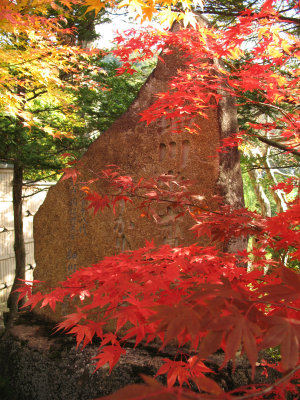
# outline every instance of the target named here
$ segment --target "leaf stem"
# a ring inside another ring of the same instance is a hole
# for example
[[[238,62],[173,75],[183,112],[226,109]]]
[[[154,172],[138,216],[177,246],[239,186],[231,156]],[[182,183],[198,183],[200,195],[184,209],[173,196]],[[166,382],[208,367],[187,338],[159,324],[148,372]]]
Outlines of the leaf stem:
[[[252,393],[246,394],[241,396],[233,397],[234,400],[245,400],[253,398],[258,398],[258,397],[272,392],[274,388],[275,388],[291,378],[299,369],[300,371],[300,365],[299,365],[290,371],[281,378],[278,380],[273,384],[262,390]]]

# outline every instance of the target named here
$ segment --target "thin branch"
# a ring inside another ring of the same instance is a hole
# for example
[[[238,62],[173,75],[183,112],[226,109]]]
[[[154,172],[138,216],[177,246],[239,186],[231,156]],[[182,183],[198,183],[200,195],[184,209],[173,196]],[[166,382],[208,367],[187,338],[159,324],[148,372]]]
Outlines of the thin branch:
[[[260,303],[265,304],[269,306],[280,307],[288,308],[298,312],[300,312],[300,308],[295,307],[287,305],[283,303],[271,303],[267,301],[264,301],[259,299],[257,300],[249,300],[250,303],[254,303],[255,304]]]
[[[281,10],[280,11],[281,15],[283,13],[285,13],[289,11],[294,10],[294,7],[292,6],[289,7],[285,9]]]
[[[275,152],[275,150],[272,152],[271,157],[273,158],[279,156],[281,156],[283,152],[284,151],[280,149],[280,151]],[[251,137],[249,136],[247,137],[244,138],[244,139],[247,143],[252,144]],[[262,157],[258,157],[259,156],[255,157],[256,162],[257,161],[265,159]],[[298,163],[291,165],[291,167],[298,167]],[[290,162],[293,162],[291,159]],[[254,134],[253,137],[255,137]],[[262,169],[264,168],[262,167],[261,167]],[[280,168],[279,166],[278,168]],[[285,168],[284,166],[283,168]]]
[[[279,171],[275,171],[275,173],[281,175],[289,177],[293,177],[297,179],[300,177],[294,174],[289,174]],[[283,167],[271,167],[274,169],[285,168]],[[297,165],[293,166],[296,167],[297,167]]]
[[[29,98],[25,101],[28,102],[34,100],[34,99],[43,94],[47,93],[47,90],[42,90],[41,92],[35,93],[32,95],[33,96]]]
[[[206,8],[207,9],[196,11],[200,14],[206,14],[223,16],[232,17],[234,18],[239,16],[242,14],[240,14],[242,10],[243,9],[235,11],[225,10],[217,10],[216,8],[212,9]],[[300,19],[298,18],[291,17],[285,16],[279,13],[277,17],[279,21],[285,22],[297,25],[300,25]],[[267,18],[273,18],[273,16],[271,15],[265,15],[262,17],[258,17],[258,19]],[[248,8],[250,9],[251,6],[257,2],[255,0]],[[251,16],[255,15],[256,11],[252,11]],[[287,10],[283,10],[282,12],[286,11]]]
[[[149,198],[148,196],[140,194],[134,193],[128,193],[127,191],[126,196],[132,198],[138,198],[143,199],[150,202],[151,201],[165,202],[170,204],[177,205],[182,205],[179,201],[170,199],[157,197],[158,198]],[[202,211],[209,212],[218,215],[223,215],[223,213],[205,208],[200,206],[200,205],[193,203],[191,203],[187,202],[183,204],[186,207],[192,207],[200,209]],[[111,193],[105,192],[106,195],[112,196],[116,197],[120,195],[120,193]],[[88,170],[99,179],[100,179],[98,174],[88,167],[87,170]],[[81,184],[89,184],[86,182],[78,182]],[[144,188],[139,188],[142,189],[146,189]]]
[[[54,172],[56,173],[53,173],[49,175],[47,175],[41,178],[34,180],[23,182],[23,186],[31,186],[40,181],[42,181],[46,179],[54,176],[58,174],[58,172]]]
[[[276,169],[274,170],[281,169],[294,168],[298,167],[298,165],[292,164],[291,165],[281,166],[268,167],[260,166],[254,165],[256,166],[251,166],[250,168],[246,169],[245,173],[252,170],[257,169],[265,170],[270,169]],[[292,174],[286,174],[279,171],[277,173],[282,175],[290,177],[298,177]]]
[[[31,62],[40,60],[46,57],[51,55],[51,52],[47,52],[46,54],[42,55],[39,56],[34,58],[23,61],[19,63],[13,63],[15,64],[8,63],[4,63],[0,64],[0,67],[5,67],[3,68],[10,67],[19,66],[23,65],[27,63],[31,63]]]
[[[35,196],[35,195],[44,191],[48,190],[48,188],[46,187],[39,190],[36,190],[36,191],[30,194],[26,195],[22,195],[22,199],[24,199]]]
[[[280,15],[278,17],[279,20],[290,23],[293,23],[297,25],[300,25],[300,19],[291,17],[287,17]]]
[[[41,109],[39,109],[31,111],[31,113],[35,115],[36,114],[42,113],[45,112],[50,112],[54,111],[63,110],[63,107],[61,106],[59,107],[52,107]]]
[[[245,400],[253,398],[257,398],[261,396],[272,392],[275,388],[288,380],[299,370],[300,370],[300,365],[297,366],[297,367],[290,371],[281,378],[278,380],[273,384],[262,390],[258,391],[254,393],[251,393],[240,396],[234,397],[234,400]]]
[[[260,141],[271,146],[279,149],[297,156],[298,157],[300,157],[300,152],[294,149],[292,149],[286,146],[274,141],[261,136],[257,134],[255,134],[255,137]]]
[[[262,90],[258,90],[258,93],[269,103],[267,104],[262,102],[256,101],[255,102],[255,103],[260,104],[264,106],[269,106],[267,107],[273,108],[277,110],[286,118],[293,124],[295,125],[295,119],[291,118],[291,117],[283,108],[273,104],[268,98]],[[284,102],[288,103],[288,101],[286,101]],[[295,104],[293,103],[292,103],[293,105]],[[246,96],[245,98],[247,98]]]

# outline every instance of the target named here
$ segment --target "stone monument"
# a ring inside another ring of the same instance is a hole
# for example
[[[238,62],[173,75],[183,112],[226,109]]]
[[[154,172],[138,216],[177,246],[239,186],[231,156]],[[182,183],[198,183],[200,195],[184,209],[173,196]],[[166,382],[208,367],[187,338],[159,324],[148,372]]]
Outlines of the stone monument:
[[[157,66],[141,89],[136,99],[127,111],[103,134],[90,146],[80,161],[81,180],[89,179],[93,176],[89,171],[99,172],[112,164],[119,166],[126,174],[136,178],[143,177],[147,178],[164,174],[174,174],[178,180],[189,179],[195,182],[191,190],[203,197],[203,204],[211,204],[214,195],[221,195],[227,203],[237,208],[243,206],[243,191],[238,152],[237,148],[232,148],[226,153],[216,152],[223,138],[237,131],[237,123],[235,106],[232,98],[226,95],[216,108],[208,109],[208,119],[198,116],[192,120],[200,127],[199,134],[191,134],[183,128],[180,134],[176,133],[172,121],[163,118],[147,126],[145,122],[140,122],[140,113],[151,105],[156,99],[155,94],[167,90],[169,81],[179,69],[183,70],[185,60],[178,52],[162,55],[163,61],[158,61]],[[116,215],[110,210],[99,212],[94,216],[92,211],[87,209],[87,204],[84,193],[69,179],[60,181],[50,189],[45,201],[36,214],[34,220],[35,262],[34,279],[45,281],[45,286],[52,287],[82,266],[88,266],[108,256],[124,251],[144,246],[146,240],[154,239],[155,244],[186,245],[193,243],[197,240],[192,232],[188,230],[193,222],[191,218],[185,217],[174,222],[172,216],[176,212],[169,204],[158,205],[159,223],[140,217],[141,211],[133,204],[118,206]],[[106,184],[99,180],[92,188],[100,193],[111,190]],[[48,310],[35,310],[47,317]],[[59,318],[63,311],[59,311],[55,318]]]

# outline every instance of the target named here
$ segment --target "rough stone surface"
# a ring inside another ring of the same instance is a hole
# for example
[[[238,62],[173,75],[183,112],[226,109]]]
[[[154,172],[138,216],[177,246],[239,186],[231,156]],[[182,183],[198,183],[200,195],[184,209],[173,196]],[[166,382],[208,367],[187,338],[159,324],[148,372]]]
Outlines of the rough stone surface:
[[[90,359],[97,354],[97,344],[87,346],[84,350],[77,350],[73,339],[65,335],[51,335],[52,325],[38,322],[27,317],[18,322],[0,341],[0,400],[87,400],[107,395],[129,384],[142,382],[140,374],[154,376],[162,363],[162,359],[166,357],[174,357],[176,349],[170,347],[162,353],[158,352],[157,347],[135,348],[126,347],[127,354],[122,357],[110,375],[107,364],[94,373],[95,367]],[[221,353],[213,356],[206,365],[217,373],[210,376],[227,392],[241,386],[251,384],[251,371],[247,362],[243,359],[238,359],[234,373],[231,364],[221,370],[219,368],[223,361],[223,354]],[[273,371],[269,378],[271,382],[278,377]],[[254,381],[262,383],[262,377],[257,376]]]
[[[98,173],[109,165],[118,165],[126,174],[136,178],[158,176],[162,174],[174,174],[178,180],[189,179],[195,182],[191,190],[203,198],[202,205],[214,208],[213,195],[223,195],[226,202],[236,207],[243,206],[243,194],[238,149],[230,149],[226,156],[217,152],[221,139],[237,130],[235,105],[226,97],[219,107],[208,110],[208,119],[198,116],[193,121],[201,128],[199,134],[191,134],[185,129],[180,134],[175,131],[181,128],[165,118],[147,126],[145,122],[140,122],[140,113],[151,105],[155,99],[155,94],[166,90],[169,79],[176,74],[177,69],[183,69],[185,60],[179,52],[163,56],[164,62],[160,61],[131,106],[114,124],[91,145],[81,160],[81,172],[80,181],[86,181],[95,177],[93,173]],[[154,239],[155,244],[187,245],[197,241],[190,230],[193,220],[187,216],[174,221],[175,210],[168,204],[158,205],[158,213],[161,218],[159,224],[140,217],[141,211],[136,208],[137,203],[119,207],[115,216],[109,209],[94,216],[91,210],[87,211],[83,193],[68,179],[60,182],[49,190],[47,198],[35,216],[34,221],[35,260],[37,266],[34,272],[34,279],[45,281],[45,286],[52,287],[81,266],[88,266],[108,256],[130,249],[134,249],[144,246],[146,240]],[[103,181],[99,181],[91,187],[99,193],[111,193],[111,189]],[[59,308],[55,318],[59,318],[67,311]],[[47,310],[43,308],[42,315],[54,318]]]
[[[0,399],[5,400],[86,400],[109,394],[125,385],[129,382],[134,383],[142,382],[139,374],[143,373],[150,375],[154,374],[161,362],[159,357],[150,357],[145,350],[134,351],[129,348],[126,357],[123,357],[118,366],[110,375],[107,365],[94,373],[95,367],[91,360],[97,351],[97,346],[90,346],[81,351],[77,350],[74,341],[70,338],[54,336],[49,336],[49,327],[42,325],[17,325],[12,330],[10,334],[0,342]]]

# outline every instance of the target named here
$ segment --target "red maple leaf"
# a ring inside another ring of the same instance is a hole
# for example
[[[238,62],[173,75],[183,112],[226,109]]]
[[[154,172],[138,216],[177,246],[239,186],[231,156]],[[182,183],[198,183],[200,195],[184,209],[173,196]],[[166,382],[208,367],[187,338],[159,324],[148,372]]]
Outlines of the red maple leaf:
[[[95,192],[91,192],[93,193],[89,193],[85,198],[88,202],[90,202],[89,206],[86,208],[93,208],[94,210],[94,216],[99,210],[99,208],[102,212],[105,208],[109,208],[110,206],[110,200],[108,196],[102,196]]]
[[[114,345],[105,346],[98,355],[93,358],[94,359],[98,360],[96,366],[96,370],[97,370],[101,367],[107,363],[109,364],[109,373],[111,373],[111,371],[114,366],[119,360],[122,354],[126,354],[126,352],[120,345],[116,344]]]
[[[181,386],[185,383],[189,385],[188,377],[189,378],[190,377],[190,373],[186,367],[186,363],[182,361],[173,361],[169,359],[164,359],[163,361],[165,362],[160,368],[157,373],[156,376],[164,374],[167,374],[167,383],[168,387],[171,387],[175,385],[177,378],[180,385]]]
[[[65,168],[60,171],[65,173],[61,179],[63,181],[71,178],[72,180],[74,185],[75,185],[78,175],[82,174],[75,168]]]

